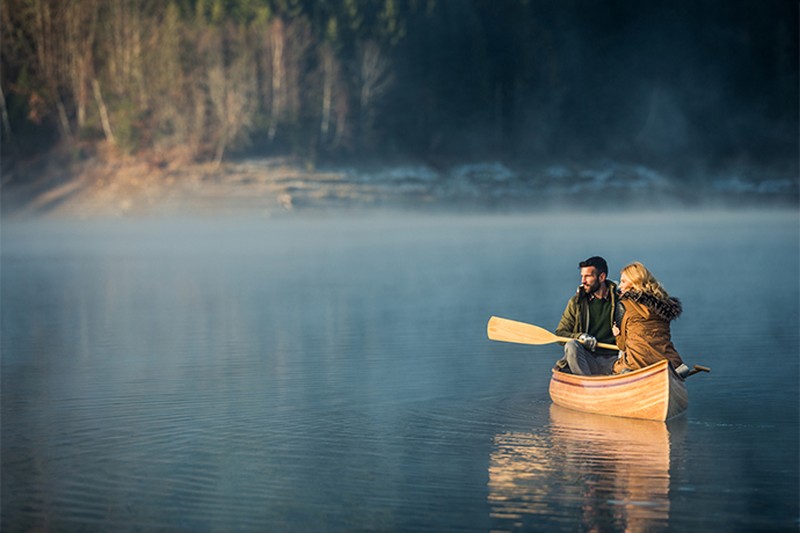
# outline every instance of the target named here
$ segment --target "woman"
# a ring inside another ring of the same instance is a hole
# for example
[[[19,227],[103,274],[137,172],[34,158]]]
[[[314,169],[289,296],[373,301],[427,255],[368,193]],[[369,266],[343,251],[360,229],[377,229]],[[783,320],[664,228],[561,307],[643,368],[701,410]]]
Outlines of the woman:
[[[613,368],[613,372],[617,374],[645,367],[667,358],[673,368],[679,371],[687,369],[671,341],[670,322],[678,317],[682,311],[681,303],[677,298],[671,297],[648,269],[642,263],[634,262],[623,268],[620,274],[619,288],[621,295],[613,331],[617,338],[617,344],[621,352]]]

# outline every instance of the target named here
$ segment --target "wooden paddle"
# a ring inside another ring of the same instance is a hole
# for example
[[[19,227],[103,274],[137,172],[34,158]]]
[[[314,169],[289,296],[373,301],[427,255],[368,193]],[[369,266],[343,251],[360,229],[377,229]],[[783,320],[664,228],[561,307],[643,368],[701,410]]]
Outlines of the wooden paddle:
[[[537,345],[559,342],[566,342],[577,339],[558,336],[543,328],[534,325],[503,318],[492,316],[488,322],[487,328],[488,338],[492,340],[507,342]],[[598,341],[597,347],[614,350],[618,350],[617,346],[613,344],[599,343]]]

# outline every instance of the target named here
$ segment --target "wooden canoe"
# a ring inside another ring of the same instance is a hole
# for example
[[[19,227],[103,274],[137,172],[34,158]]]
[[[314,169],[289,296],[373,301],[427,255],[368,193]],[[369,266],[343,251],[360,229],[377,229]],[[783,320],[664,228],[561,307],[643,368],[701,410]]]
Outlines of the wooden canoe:
[[[580,411],[623,417],[665,421],[682,413],[688,408],[688,396],[684,382],[671,368],[666,359],[648,367],[624,374],[605,376],[580,376],[553,370],[549,391],[552,401],[557,405]]]

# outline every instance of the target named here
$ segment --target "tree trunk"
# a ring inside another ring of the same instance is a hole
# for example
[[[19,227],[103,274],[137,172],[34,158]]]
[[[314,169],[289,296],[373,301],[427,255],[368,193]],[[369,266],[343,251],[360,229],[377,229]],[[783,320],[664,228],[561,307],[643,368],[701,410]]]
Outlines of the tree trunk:
[[[215,170],[219,169],[222,161],[227,144],[228,140],[227,128],[223,126],[223,130],[217,143],[217,146],[215,151],[214,166]]]
[[[116,145],[116,141],[111,126],[106,106],[103,99],[99,83],[96,77],[93,77],[92,82],[92,86],[95,98],[97,104],[101,119],[102,126],[107,140],[113,145]]]
[[[71,140],[72,138],[72,132],[68,116],[64,105],[60,97],[56,96],[56,104],[59,121],[60,128],[63,138]]]
[[[272,27],[270,33],[272,57],[272,96],[270,116],[270,125],[268,131],[268,138],[270,142],[276,137],[278,123],[283,109],[283,99],[284,60],[284,44],[285,34],[283,24],[279,19]]]
[[[375,42],[367,41],[360,50],[360,80],[359,119],[361,142],[363,146],[370,147],[373,143],[373,133],[376,117],[376,104],[393,82],[389,62]]]
[[[90,96],[89,91],[90,80],[93,70],[93,50],[98,17],[97,7],[92,0],[82,0],[82,2],[70,3],[65,6],[66,27],[66,40],[65,47],[68,53],[68,59],[66,63],[68,67],[66,74],[71,83],[73,100],[77,116],[77,130],[78,134],[85,126]]]
[[[5,99],[3,90],[0,84],[0,114],[2,115],[3,133],[5,137],[5,143],[10,143],[13,147],[12,138],[12,132]]]
[[[323,84],[322,107],[322,113],[320,127],[320,142],[325,145],[330,127],[332,101],[333,79],[333,55],[329,49],[324,48],[322,52],[323,56]]]

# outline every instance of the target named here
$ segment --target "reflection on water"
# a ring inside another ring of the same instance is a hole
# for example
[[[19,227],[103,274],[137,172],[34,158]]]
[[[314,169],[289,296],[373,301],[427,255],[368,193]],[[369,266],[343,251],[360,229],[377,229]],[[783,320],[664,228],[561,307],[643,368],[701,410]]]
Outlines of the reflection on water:
[[[667,423],[602,416],[578,412],[552,405],[550,411],[550,425],[536,433],[504,433],[496,436],[489,466],[489,500],[493,517],[500,524],[495,530],[509,530],[554,527],[576,522],[576,517],[586,531],[622,530],[634,532],[666,529],[670,513],[670,443],[681,439],[685,425],[685,417]]]

